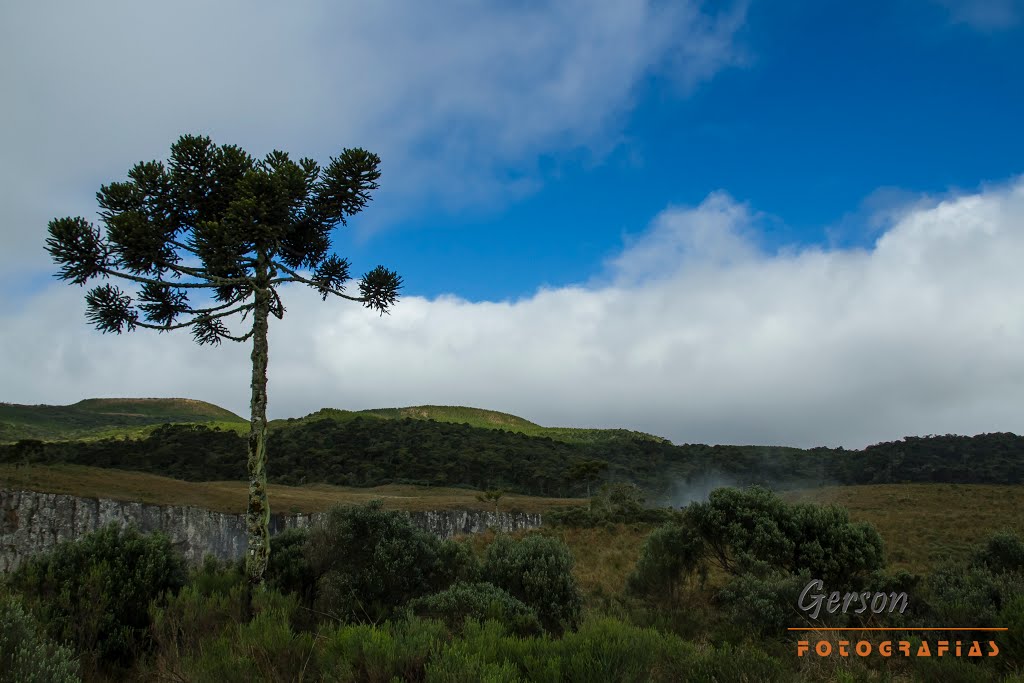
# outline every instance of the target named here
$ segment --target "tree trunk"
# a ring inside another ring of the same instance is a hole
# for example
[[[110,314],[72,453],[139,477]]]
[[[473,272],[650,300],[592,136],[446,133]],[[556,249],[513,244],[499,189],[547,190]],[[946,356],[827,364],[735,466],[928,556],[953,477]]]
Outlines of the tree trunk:
[[[248,442],[247,466],[249,479],[249,493],[246,520],[248,543],[246,570],[251,589],[261,589],[270,551],[269,536],[269,506],[267,494],[266,451],[267,424],[266,413],[267,400],[268,330],[268,320],[271,294],[268,288],[258,285],[255,292],[253,335],[251,394],[251,421]]]

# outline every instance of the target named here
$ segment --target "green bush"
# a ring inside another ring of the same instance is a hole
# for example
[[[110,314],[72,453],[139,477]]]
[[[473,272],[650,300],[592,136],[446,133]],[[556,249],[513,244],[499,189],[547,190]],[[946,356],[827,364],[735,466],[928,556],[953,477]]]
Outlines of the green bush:
[[[332,508],[324,524],[311,530],[304,550],[311,570],[317,578],[315,604],[319,611],[342,620],[378,622],[393,615],[410,599],[441,590],[451,583],[458,568],[445,567],[444,562],[458,552],[434,536],[415,527],[405,514],[383,510],[380,501],[365,506]]]
[[[151,602],[168,592],[176,592],[184,585],[186,577],[184,561],[164,534],[143,535],[131,527],[124,529],[112,523],[78,540],[59,545],[49,553],[31,558],[18,568],[10,577],[10,584],[24,595],[53,638],[73,643],[78,652],[93,663],[122,665],[130,663],[138,652],[148,646],[149,615],[148,608]]]
[[[187,585],[193,588],[202,596],[227,595],[237,586],[248,581],[243,570],[238,563],[222,562],[212,555],[206,555],[201,566],[189,572]]]
[[[707,651],[702,658],[698,658],[685,673],[685,680],[694,683],[717,683],[727,681],[731,683],[770,683],[792,680],[792,674],[786,670],[782,663],[756,647],[736,647],[725,645],[719,648]]]
[[[809,575],[797,576],[777,572],[766,575],[742,574],[731,578],[715,596],[715,603],[721,607],[723,620],[731,629],[758,639],[778,637],[786,632],[786,628],[798,623],[802,614],[797,608],[800,593],[810,580]],[[823,611],[819,616],[824,621],[829,615]]]
[[[76,683],[80,681],[77,662],[69,649],[52,641],[43,633],[31,614],[26,612],[18,597],[0,594],[0,683]]]
[[[205,593],[201,587],[191,584],[186,586],[175,595],[168,596],[165,605],[155,601],[150,605],[150,616],[155,647],[155,664],[165,679],[178,680],[187,680],[184,670],[184,658],[190,653],[198,650],[201,643],[218,639],[225,631],[246,622],[248,584],[240,581],[226,593],[215,592]],[[254,604],[260,604],[272,590],[253,595]]]
[[[1001,627],[998,617],[1003,608],[1016,596],[1024,593],[1024,576],[1017,574],[994,574],[985,568],[977,566],[966,567],[952,564],[940,567],[929,574],[924,581],[920,597],[924,599],[932,619],[937,623],[966,623],[976,627]]]
[[[216,638],[205,640],[181,659],[181,680],[198,681],[217,681],[221,683],[247,683],[251,681],[274,681],[317,680],[317,661],[314,655],[315,641],[313,634],[293,632],[290,622],[296,603],[295,595],[283,596],[272,589],[253,595],[254,618],[250,621],[222,631]]]
[[[780,681],[792,678],[779,661],[754,648],[700,649],[676,636],[648,628],[641,628],[614,619],[604,618],[585,621],[577,630],[557,639],[546,637],[520,638],[512,635],[498,622],[468,622],[461,639],[453,641],[428,663],[428,672],[444,672],[449,678],[428,678],[428,680],[468,681],[474,673],[492,676],[499,681],[519,679],[536,683],[588,683],[595,681],[674,683],[680,681],[715,682]]]
[[[915,680],[925,682],[939,681],[943,683],[996,683],[1004,680],[998,671],[987,661],[977,662],[963,658],[949,657],[921,657],[914,660],[911,667]]]
[[[627,579],[627,590],[631,593],[676,605],[683,585],[690,576],[699,576],[702,584],[707,572],[705,563],[703,540],[689,528],[677,523],[671,523],[658,528],[647,538],[639,556],[636,567]]]
[[[518,674],[518,668],[513,663],[506,661],[499,663],[486,661],[480,653],[474,651],[464,643],[456,642],[446,648],[426,666],[426,683],[523,683],[524,679]]]
[[[720,488],[712,491],[707,502],[690,504],[685,511],[686,523],[702,536],[707,547],[709,557],[728,573],[737,574],[752,571],[762,572],[780,570],[795,574],[806,572],[830,585],[848,584],[859,577],[882,568],[884,561],[882,539],[871,524],[851,522],[847,511],[841,507],[810,504],[788,504],[768,489],[755,486],[744,489]]]
[[[306,604],[312,604],[315,596],[316,576],[307,558],[306,547],[310,532],[306,529],[291,528],[271,537],[271,550],[264,577],[267,586],[285,593],[294,593]]]
[[[615,681],[640,683],[652,680],[679,680],[682,669],[672,665],[674,659],[681,661],[694,654],[694,648],[677,637],[650,629],[642,629],[611,618],[586,621],[576,633],[568,634],[559,644],[564,678],[571,681]]]
[[[325,680],[349,683],[368,681],[409,681],[422,680],[427,662],[439,651],[446,640],[445,626],[439,622],[414,618],[395,622],[386,622],[380,626],[360,625],[343,625],[323,635],[319,661],[320,671]]]
[[[588,506],[575,506],[559,508],[545,514],[545,524],[588,528],[610,524],[667,524],[680,519],[680,513],[675,509],[664,507],[645,507],[644,493],[633,484],[619,482],[603,485]]]
[[[1001,634],[997,641],[1001,649],[1000,657],[1007,665],[1024,669],[1024,594],[1018,594],[1008,601],[1001,610],[999,617],[999,627],[1008,628],[1007,632]]]
[[[443,591],[416,599],[409,603],[410,611],[418,616],[440,620],[454,631],[460,631],[467,618],[482,621],[489,619],[500,621],[513,633],[524,636],[541,634],[542,628],[536,613],[519,600],[492,584],[482,583],[456,583]]]
[[[973,564],[984,568],[995,574],[1012,573],[1024,573],[1024,541],[1015,532],[1008,530],[1004,530],[991,535],[984,546],[976,550],[973,557]]]
[[[485,580],[504,590],[535,611],[545,629],[557,634],[576,627],[580,618],[582,603],[581,592],[572,571],[574,560],[564,541],[540,535],[530,535],[518,541],[501,534],[488,548],[484,562],[482,576]]]
[[[479,582],[482,569],[480,561],[469,543],[452,540],[443,540],[438,547],[439,578],[442,585],[449,585],[457,582],[468,583]]]

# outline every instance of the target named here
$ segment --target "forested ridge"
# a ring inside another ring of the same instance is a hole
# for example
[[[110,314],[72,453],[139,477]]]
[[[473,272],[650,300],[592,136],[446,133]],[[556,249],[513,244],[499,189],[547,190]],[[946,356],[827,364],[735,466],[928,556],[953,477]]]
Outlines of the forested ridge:
[[[939,482],[1020,484],[1024,479],[1024,438],[1011,433],[914,437],[872,445],[862,450],[685,444],[679,445],[621,434],[590,442],[574,443],[508,431],[420,419],[380,419],[358,416],[348,420],[323,419],[288,422],[270,431],[269,477],[272,482],[292,485],[316,483],[357,486],[403,483],[494,489],[537,495],[582,495],[589,482],[581,474],[581,463],[607,463],[589,483],[633,481],[655,499],[667,499],[686,485],[721,484],[764,484],[776,488],[838,484]],[[142,471],[192,481],[239,480],[245,473],[245,440],[238,432],[194,424],[162,425],[144,438],[54,442],[26,440],[0,447],[0,462],[47,464],[64,463]]]

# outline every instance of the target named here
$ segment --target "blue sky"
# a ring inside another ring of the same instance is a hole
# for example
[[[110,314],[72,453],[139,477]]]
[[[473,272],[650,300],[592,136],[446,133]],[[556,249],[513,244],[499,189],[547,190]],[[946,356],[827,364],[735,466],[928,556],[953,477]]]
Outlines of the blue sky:
[[[325,407],[354,409],[424,404],[469,405],[512,412],[545,425],[624,427],[649,431],[682,442],[860,446],[913,434],[1024,430],[1024,293],[1019,274],[1024,246],[1024,0],[894,0],[890,2],[678,1],[491,3],[470,0],[282,3],[192,0],[155,6],[116,0],[96,6],[60,0],[0,6],[0,227],[0,401],[66,404],[89,396],[183,396],[209,400],[244,414],[248,404],[248,349],[239,345],[199,349],[186,334],[103,336],[86,325],[81,290],[55,282],[43,246],[47,221],[65,215],[96,218],[95,191],[140,160],[161,159],[181,133],[203,133],[261,156],[275,148],[324,161],[344,147],[364,146],[383,157],[381,187],[367,211],[337,235],[336,246],[360,274],[381,262],[403,274],[407,289],[387,318],[297,289],[285,290],[286,320],[271,328],[270,416],[297,416]]]
[[[351,242],[357,256],[384,254],[406,277],[410,292],[430,296],[452,292],[472,300],[497,300],[531,295],[539,285],[559,286],[586,281],[623,245],[623,235],[639,232],[666,204],[697,205],[709,193],[722,188],[766,215],[759,237],[766,249],[808,244],[869,246],[878,234],[867,218],[882,208],[922,193],[940,195],[1000,181],[1024,171],[1024,136],[1019,133],[1024,110],[1024,21],[993,27],[957,23],[946,6],[926,2],[876,2],[856,3],[754,2],[736,36],[746,59],[691,91],[683,93],[662,75],[649,75],[636,85],[635,106],[624,119],[619,142],[599,157],[577,148],[537,156],[538,189],[527,197],[450,215],[439,204],[369,240]]]

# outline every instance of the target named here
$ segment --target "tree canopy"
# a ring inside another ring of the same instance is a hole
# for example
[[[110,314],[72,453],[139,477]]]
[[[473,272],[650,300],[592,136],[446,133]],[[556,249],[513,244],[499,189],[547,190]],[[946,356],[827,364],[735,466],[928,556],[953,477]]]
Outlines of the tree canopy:
[[[136,288],[128,292],[106,281],[86,293],[87,319],[101,332],[120,333],[141,328],[166,331],[189,327],[198,344],[218,344],[224,339],[241,342],[252,339],[251,419],[247,460],[250,489],[247,522],[249,537],[248,572],[251,585],[260,585],[269,555],[269,508],[266,492],[267,377],[269,316],[281,319],[286,311],[277,287],[288,282],[310,286],[326,300],[328,294],[357,302],[383,314],[397,301],[402,282],[396,273],[378,265],[358,281],[358,295],[344,291],[351,278],[349,261],[332,252],[331,232],[365,208],[380,176],[378,156],[360,148],[345,149],[324,167],[308,157],[293,162],[287,153],[275,150],[259,160],[235,145],[215,145],[209,137],[185,135],[172,145],[169,161],[139,162],[128,171],[128,180],[101,186],[97,194],[103,231],[79,216],[51,220],[46,248],[59,268],[56,276],[75,285],[117,277]],[[226,321],[253,317],[248,332],[231,332]]]

